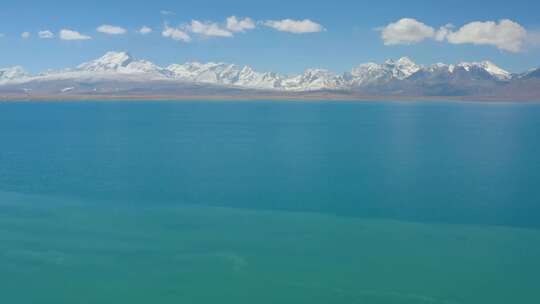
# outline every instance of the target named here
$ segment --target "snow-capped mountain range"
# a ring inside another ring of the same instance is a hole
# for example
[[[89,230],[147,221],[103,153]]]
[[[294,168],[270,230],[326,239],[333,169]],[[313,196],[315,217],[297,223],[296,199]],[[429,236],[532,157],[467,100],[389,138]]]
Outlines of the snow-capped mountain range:
[[[487,87],[502,87],[518,80],[539,78],[540,70],[532,70],[522,74],[511,74],[488,61],[452,64],[439,63],[427,66],[418,65],[408,58],[404,57],[397,60],[388,60],[381,64],[373,63],[362,64],[341,75],[322,69],[308,69],[303,74],[288,76],[275,73],[254,71],[251,67],[222,63],[199,63],[173,64],[166,67],[161,67],[149,61],[136,59],[126,52],[109,52],[100,58],[81,64],[74,68],[56,71],[49,71],[34,75],[27,72],[20,66],[0,69],[0,93],[12,93],[22,90],[27,93],[31,91],[42,91],[63,93],[72,92],[81,94],[96,92],[145,91],[149,83],[166,85],[168,91],[173,90],[175,84],[184,89],[191,85],[200,88],[208,85],[214,88],[276,92],[306,92],[329,91],[358,92],[368,94],[455,95],[471,95],[491,90]],[[107,82],[122,83],[113,87]]]

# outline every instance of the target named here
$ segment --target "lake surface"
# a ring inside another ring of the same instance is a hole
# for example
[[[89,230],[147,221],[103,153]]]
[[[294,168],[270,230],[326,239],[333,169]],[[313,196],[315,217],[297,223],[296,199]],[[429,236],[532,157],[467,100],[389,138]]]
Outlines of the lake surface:
[[[540,103],[408,102],[348,102],[236,101],[124,102],[32,102],[0,103],[0,293],[5,304],[46,303],[408,303],[539,303],[538,278],[540,263]]]

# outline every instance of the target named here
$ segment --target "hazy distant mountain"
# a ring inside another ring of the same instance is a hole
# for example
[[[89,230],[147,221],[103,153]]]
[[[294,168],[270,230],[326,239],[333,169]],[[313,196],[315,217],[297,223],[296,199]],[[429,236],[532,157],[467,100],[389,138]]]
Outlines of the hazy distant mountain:
[[[267,72],[254,71],[251,67],[222,63],[197,63],[173,64],[167,67],[161,67],[149,61],[136,59],[126,52],[108,52],[102,57],[70,69],[44,72],[33,76],[20,66],[0,69],[0,95],[122,95],[201,95],[228,94],[232,95],[245,94],[296,94],[320,92],[355,95],[420,96],[498,96],[512,97],[535,96],[539,90],[540,78],[540,69],[531,70],[525,73],[514,75],[498,67],[490,61],[452,64],[439,63],[428,66],[418,65],[408,58],[404,57],[397,60],[388,60],[382,64],[372,63],[362,64],[341,75],[322,69],[308,69],[303,74],[290,76]]]
[[[407,78],[422,69],[408,58],[404,57],[396,61],[388,60],[383,64],[371,63],[362,64],[345,74],[344,77],[349,87],[358,87],[378,85],[396,80],[402,80]]]
[[[524,79],[529,79],[540,78],[540,68],[536,68],[538,69],[533,69],[527,72],[520,75],[519,74],[519,78]]]
[[[141,74],[167,77],[171,75],[170,71],[145,60],[136,60],[127,53],[125,52],[108,52],[102,57],[92,61],[79,65],[75,70],[77,71],[91,73],[110,73],[133,74]]]
[[[232,85],[242,87],[251,87],[265,89],[274,89],[280,86],[282,79],[276,73],[263,73],[255,72],[252,68],[247,66],[243,67],[234,64],[216,63],[208,63],[204,64],[196,62],[193,63],[177,64],[170,65],[167,69],[173,74],[174,79],[185,81],[225,85]]]
[[[0,83],[2,82],[6,82],[12,80],[23,79],[31,76],[30,73],[26,72],[23,68],[19,66],[15,66],[15,67],[8,68],[4,68],[0,69]]]

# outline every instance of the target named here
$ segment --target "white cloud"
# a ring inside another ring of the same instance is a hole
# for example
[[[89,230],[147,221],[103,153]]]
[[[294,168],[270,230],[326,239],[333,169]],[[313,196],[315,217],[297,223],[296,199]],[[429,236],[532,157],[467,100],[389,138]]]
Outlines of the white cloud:
[[[411,44],[420,42],[428,38],[433,38],[435,34],[435,30],[431,27],[423,23],[411,18],[403,18],[396,22],[388,24],[386,27],[382,28],[382,38],[385,45]]]
[[[44,39],[49,39],[54,38],[54,34],[51,31],[47,30],[42,30],[44,31],[39,31],[38,34],[39,38]]]
[[[143,35],[145,35],[151,33],[153,31],[152,28],[151,28],[147,26],[143,26],[138,30],[138,34],[139,33]]]
[[[223,37],[231,37],[234,35],[229,31],[222,28],[216,23],[210,22],[201,22],[194,19],[188,27],[187,27],[189,31],[202,35],[206,36]]]
[[[127,31],[127,30],[121,27],[109,25],[102,25],[97,28],[97,31],[103,33],[111,35],[121,35],[126,33]]]
[[[192,20],[190,24],[184,26],[183,29],[192,33],[204,36],[215,37],[233,37],[235,33],[239,32],[243,32],[256,28],[255,22],[250,18],[239,19],[235,16],[227,17],[226,23],[222,25],[218,23],[209,21],[204,21]]]
[[[479,21],[468,23],[456,31],[448,33],[447,37],[447,41],[453,44],[460,44],[469,43],[479,45],[492,45],[497,47],[497,48],[511,52],[517,52],[521,51],[527,37],[527,31],[519,24],[507,19],[503,19],[498,22],[490,21],[481,22]]]
[[[503,50],[511,52],[517,52],[521,51],[526,43],[531,43],[534,39],[528,31],[517,23],[508,19],[504,19],[498,22],[492,21],[477,21],[466,24],[454,32],[451,23],[441,27],[437,31],[432,27],[412,18],[403,18],[396,22],[392,23],[381,29],[381,36],[385,45],[411,44],[420,42],[426,39],[433,39],[441,42],[446,41],[453,44],[462,44],[491,45]]]
[[[163,31],[162,32],[162,36],[165,37],[170,38],[174,40],[180,41],[189,42],[191,41],[191,37],[185,32],[177,28],[170,27],[166,25]]]
[[[22,34],[21,32],[21,36],[23,39],[27,39],[30,38],[31,34],[28,32],[23,32]]]
[[[250,30],[255,29],[256,25],[254,21],[250,18],[245,18],[241,20],[238,20],[236,16],[231,16],[227,18],[226,23],[226,27],[229,31],[236,32],[243,32],[247,30]]]
[[[65,40],[87,40],[92,39],[92,37],[85,35],[82,34],[76,31],[71,30],[67,29],[62,29],[60,32],[60,39]]]
[[[285,19],[283,20],[269,20],[262,23],[267,26],[275,29],[279,31],[288,32],[296,34],[311,33],[320,32],[325,30],[323,26],[319,24],[308,19],[300,20]]]
[[[438,41],[444,41],[446,40],[448,35],[450,34],[452,29],[454,26],[451,24],[447,24],[447,25],[440,27],[438,31],[435,34],[434,39]]]

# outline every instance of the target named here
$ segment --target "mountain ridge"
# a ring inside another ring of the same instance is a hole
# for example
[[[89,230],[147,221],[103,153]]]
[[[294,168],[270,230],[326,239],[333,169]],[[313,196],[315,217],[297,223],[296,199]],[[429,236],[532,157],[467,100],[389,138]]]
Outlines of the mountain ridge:
[[[533,96],[537,95],[540,69],[533,69],[524,73],[512,74],[489,61],[473,62],[465,62],[454,64],[437,63],[426,66],[417,64],[406,56],[395,60],[387,60],[383,63],[363,63],[340,75],[324,69],[307,69],[302,74],[288,76],[270,72],[259,72],[250,67],[218,62],[173,64],[163,68],[149,61],[135,58],[127,52],[108,52],[101,57],[64,70],[50,71],[32,75],[19,66],[0,69],[0,95],[35,92],[37,94],[80,94],[133,93],[137,92],[141,94],[160,93],[157,89],[161,86],[164,94],[187,93],[195,88],[203,94],[205,86],[211,91],[235,91],[299,93],[318,92],[348,92],[352,94],[377,95],[416,96],[485,96],[489,94],[499,94],[506,89],[516,87],[523,91],[525,85],[532,87]],[[508,96],[512,96],[512,92],[502,92]],[[149,90],[149,84],[155,86]]]

